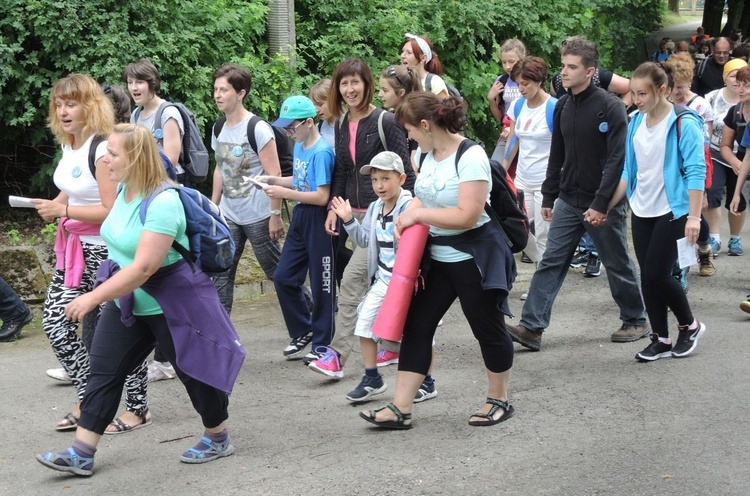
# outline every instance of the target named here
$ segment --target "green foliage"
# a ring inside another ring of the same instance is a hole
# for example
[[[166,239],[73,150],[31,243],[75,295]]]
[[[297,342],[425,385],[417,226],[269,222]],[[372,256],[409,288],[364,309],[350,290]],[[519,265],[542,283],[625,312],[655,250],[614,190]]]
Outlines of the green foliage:
[[[53,222],[45,225],[46,226],[40,230],[41,234],[45,243],[49,245],[53,245],[57,234],[58,227],[57,223]]]
[[[16,171],[16,182],[34,174],[31,184],[39,192],[49,188],[57,150],[46,127],[49,91],[55,80],[72,72],[85,72],[102,82],[123,83],[122,70],[127,63],[146,57],[154,61],[163,76],[162,96],[185,103],[195,114],[203,130],[218,116],[212,97],[212,71],[229,60],[249,67],[255,80],[247,106],[268,119],[276,117],[282,100],[293,93],[305,93],[316,80],[330,75],[337,64],[347,57],[363,57],[377,76],[382,68],[399,62],[405,31],[431,36],[449,79],[457,86],[469,103],[470,135],[486,143],[494,143],[499,127],[489,111],[486,96],[493,79],[501,72],[496,53],[506,38],[517,37],[526,42],[530,53],[546,58],[553,71],[559,64],[557,48],[567,35],[584,34],[600,45],[602,66],[620,71],[630,69],[647,57],[641,44],[645,34],[657,28],[665,8],[661,0],[564,0],[547,4],[532,0],[447,0],[426,5],[422,0],[296,0],[296,68],[282,56],[269,57],[266,36],[267,0],[194,0],[190,2],[163,0],[5,0],[0,3],[0,90],[4,99],[0,111],[0,157]]]
[[[6,232],[6,236],[8,240],[11,245],[19,245],[22,239],[20,231],[17,229],[11,229]]]

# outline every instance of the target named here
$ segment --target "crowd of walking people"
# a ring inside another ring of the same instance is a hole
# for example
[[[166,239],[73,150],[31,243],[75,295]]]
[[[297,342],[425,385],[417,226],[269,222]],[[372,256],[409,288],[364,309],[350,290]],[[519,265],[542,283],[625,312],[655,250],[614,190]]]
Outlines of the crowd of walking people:
[[[692,355],[708,326],[694,315],[688,298],[687,267],[678,264],[678,250],[696,250],[701,276],[712,277],[721,247],[722,203],[729,214],[728,256],[741,256],[746,203],[742,190],[750,167],[745,155],[750,73],[738,36],[708,41],[700,30],[691,42],[662,41],[652,61],[641,64],[629,80],[600,67],[598,46],[581,36],[570,36],[560,47],[561,71],[552,76],[545,60],[529,53],[520,39],[508,39],[497,54],[505,73],[488,82],[487,104],[501,131],[492,151],[466,139],[466,104],[445,77],[437,51],[428,36],[406,33],[398,64],[372,70],[362,59],[348,58],[304,95],[292,95],[281,104],[277,120],[270,124],[247,108],[253,78],[247,68],[229,63],[215,70],[213,93],[219,118],[209,139],[216,158],[211,197],[225,220],[235,251],[226,271],[206,274],[184,255],[191,235],[180,184],[190,182],[184,141],[189,124],[180,108],[159,96],[162,77],[148,59],[128,64],[123,73],[128,90],[77,73],[60,79],[50,92],[49,125],[63,152],[52,179],[61,193],[52,200],[34,199],[40,217],[58,221],[57,266],[45,300],[42,326],[62,369],[49,374],[74,384],[77,402],[53,428],[76,431],[71,447],[37,456],[38,462],[55,470],[85,476],[92,475],[100,436],[126,433],[152,424],[147,391],[149,380],[179,378],[204,425],[200,440],[180,455],[182,463],[205,463],[234,453],[227,427],[229,397],[246,353],[231,321],[236,273],[247,240],[266,277],[273,281],[290,342],[278,352],[328,379],[340,380],[358,343],[365,373],[346,399],[359,404],[385,393],[388,387],[378,368],[398,364],[394,396],[386,406],[359,412],[363,420],[385,429],[412,429],[415,404],[438,397],[432,366],[441,318],[457,299],[478,344],[487,375],[486,400],[467,416],[470,426],[492,426],[515,415],[509,392],[515,342],[533,351],[541,351],[543,334],[551,325],[553,304],[571,267],[585,264],[587,276],[605,274],[622,323],[609,336],[612,342],[633,342],[649,336],[650,343],[634,357],[641,362]],[[516,259],[501,225],[487,206],[498,170],[514,179],[533,232],[519,260],[535,265],[518,324],[505,323],[512,315],[508,299],[516,274]],[[430,233],[421,263],[422,279],[407,311],[401,341],[380,338],[373,327],[396,275],[394,268],[405,231],[422,228]],[[1,341],[16,339],[33,315],[4,282],[0,287]],[[285,202],[294,203],[288,228],[281,219]],[[123,388],[126,394],[123,414],[116,416]],[[629,254],[629,226],[638,268]],[[750,313],[750,301],[741,301],[741,308]]]

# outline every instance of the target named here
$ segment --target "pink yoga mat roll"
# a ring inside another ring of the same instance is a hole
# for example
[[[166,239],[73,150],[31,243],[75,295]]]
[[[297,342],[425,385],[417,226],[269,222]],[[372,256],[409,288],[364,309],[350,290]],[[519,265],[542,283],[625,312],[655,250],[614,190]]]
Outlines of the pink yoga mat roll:
[[[373,325],[372,333],[380,338],[392,341],[400,341],[402,336],[406,318],[412,297],[415,292],[420,263],[425,248],[429,230],[429,226],[420,223],[411,226],[404,230],[399,241],[391,280],[379,312]]]

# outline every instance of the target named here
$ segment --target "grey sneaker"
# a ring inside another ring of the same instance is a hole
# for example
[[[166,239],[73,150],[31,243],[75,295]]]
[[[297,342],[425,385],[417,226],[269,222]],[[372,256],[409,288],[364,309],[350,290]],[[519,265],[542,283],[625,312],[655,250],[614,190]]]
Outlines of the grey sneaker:
[[[533,351],[539,351],[541,348],[542,333],[533,331],[520,324],[518,325],[506,324],[506,327],[512,340]]]
[[[611,342],[633,342],[648,336],[651,332],[650,326],[646,323],[638,325],[623,323],[621,327],[611,335]]]

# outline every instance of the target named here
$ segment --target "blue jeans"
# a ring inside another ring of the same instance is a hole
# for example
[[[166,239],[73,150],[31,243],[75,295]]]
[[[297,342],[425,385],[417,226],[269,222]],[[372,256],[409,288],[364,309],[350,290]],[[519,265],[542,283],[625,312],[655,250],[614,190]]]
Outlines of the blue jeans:
[[[0,318],[3,322],[22,318],[26,316],[29,309],[15,292],[7,283],[4,279],[0,278]]]
[[[595,227],[583,220],[584,209],[574,207],[558,198],[555,203],[548,238],[548,245],[533,277],[523,309],[520,323],[526,328],[540,332],[548,328],[553,304],[568,272],[568,268],[580,238],[584,232],[588,232],[598,249],[598,254],[606,269],[610,290],[615,301],[620,308],[620,318],[625,324],[640,325],[646,323],[646,314],[636,275],[635,265],[628,255],[627,238],[626,205],[625,200],[609,212],[607,223],[600,227]]]

